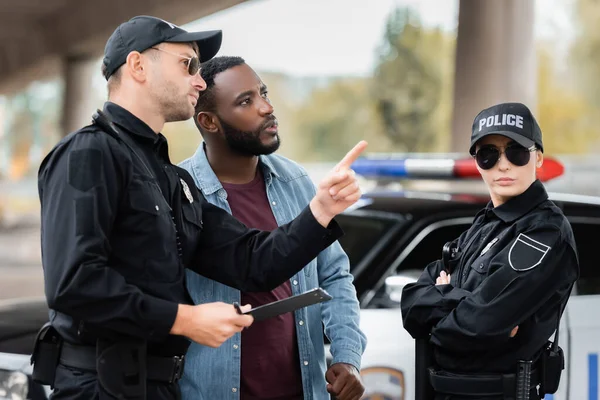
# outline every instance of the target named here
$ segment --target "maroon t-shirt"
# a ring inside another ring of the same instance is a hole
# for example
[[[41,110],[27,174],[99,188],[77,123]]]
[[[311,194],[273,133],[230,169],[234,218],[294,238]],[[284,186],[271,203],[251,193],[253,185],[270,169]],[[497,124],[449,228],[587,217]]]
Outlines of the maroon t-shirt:
[[[299,356],[294,316],[292,312],[255,323],[241,333],[241,379],[240,396],[241,400],[303,400],[303,394]],[[259,170],[254,180],[246,184],[223,184],[233,216],[249,227],[270,231],[278,227],[270,206],[263,177]],[[271,292],[249,293],[241,293],[241,304],[250,304],[254,307],[291,296],[292,292],[289,280]]]

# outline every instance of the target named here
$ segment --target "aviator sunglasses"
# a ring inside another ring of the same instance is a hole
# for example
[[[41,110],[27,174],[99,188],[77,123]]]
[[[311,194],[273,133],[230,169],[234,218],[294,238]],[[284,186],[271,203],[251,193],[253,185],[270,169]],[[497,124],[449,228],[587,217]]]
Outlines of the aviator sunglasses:
[[[188,57],[174,53],[155,47],[151,47],[151,49],[157,50],[165,53],[179,57],[179,58],[187,60],[186,64],[188,73],[192,76],[197,75],[201,68],[200,60],[198,56]]]
[[[524,166],[528,164],[530,160],[531,152],[537,150],[535,146],[528,148],[516,144],[508,145],[503,152],[498,147],[491,145],[484,145],[478,150],[474,156],[479,167],[484,170],[488,170],[495,166],[503,153],[504,153],[508,161],[515,166]]]

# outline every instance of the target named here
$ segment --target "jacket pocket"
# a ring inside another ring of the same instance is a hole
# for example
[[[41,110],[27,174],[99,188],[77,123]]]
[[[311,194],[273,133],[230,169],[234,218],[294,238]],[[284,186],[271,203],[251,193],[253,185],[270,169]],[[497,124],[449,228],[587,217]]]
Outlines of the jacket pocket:
[[[202,210],[199,202],[192,203],[182,203],[182,213],[184,218],[187,222],[192,224],[201,229],[203,228],[202,214]]]
[[[479,257],[471,263],[471,269],[477,272],[477,273],[487,275],[489,271],[490,261],[490,260],[483,257]]]
[[[132,211],[131,215],[132,221],[136,231],[140,231],[145,233],[154,232],[158,229],[164,228],[164,225],[170,226],[172,222],[170,216],[171,208],[155,183],[141,179],[134,179],[131,183],[128,190],[129,202]]]

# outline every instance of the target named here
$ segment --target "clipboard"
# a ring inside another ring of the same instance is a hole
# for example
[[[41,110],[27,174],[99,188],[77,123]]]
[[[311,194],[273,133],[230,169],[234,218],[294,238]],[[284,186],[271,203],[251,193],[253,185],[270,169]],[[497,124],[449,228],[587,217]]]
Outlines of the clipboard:
[[[320,303],[331,300],[332,296],[327,293],[323,288],[316,288],[297,295],[256,307],[246,312],[242,312],[238,303],[234,302],[234,306],[239,314],[252,315],[255,321],[259,321],[297,310],[301,308]]]

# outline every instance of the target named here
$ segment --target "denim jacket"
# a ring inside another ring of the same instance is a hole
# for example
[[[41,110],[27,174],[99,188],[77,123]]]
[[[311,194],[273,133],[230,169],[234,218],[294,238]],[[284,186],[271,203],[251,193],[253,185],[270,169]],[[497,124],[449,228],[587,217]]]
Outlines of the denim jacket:
[[[359,305],[349,269],[349,261],[339,243],[335,242],[289,281],[294,295],[316,287],[322,287],[334,298],[330,301],[295,311],[295,318],[305,400],[316,400],[329,399],[325,382],[326,363],[323,330],[331,342],[330,350],[333,357],[333,363],[349,363],[360,369],[361,357],[366,345],[366,338],[359,328]],[[241,336],[239,332],[216,349],[192,343],[186,356],[184,376],[180,381],[183,399],[206,400],[239,400],[241,360]],[[279,155],[260,156],[259,165],[263,173],[269,202],[278,225],[288,223],[306,207],[315,194],[315,188],[306,171],[296,163]],[[198,187],[209,202],[231,212],[227,199],[227,193],[211,168],[202,143],[192,157],[183,161],[180,166],[190,172]],[[187,275],[187,287],[195,304],[214,302],[232,303],[240,300],[240,291],[206,278],[188,270]]]

